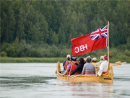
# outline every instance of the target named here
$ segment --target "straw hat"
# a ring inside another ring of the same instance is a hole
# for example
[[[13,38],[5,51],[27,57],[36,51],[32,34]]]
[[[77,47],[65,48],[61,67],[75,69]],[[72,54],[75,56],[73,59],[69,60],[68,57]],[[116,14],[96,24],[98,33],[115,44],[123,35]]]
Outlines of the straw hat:
[[[91,60],[93,61],[97,61],[97,58],[95,57]]]
[[[67,58],[71,58],[71,55],[68,54],[66,57]]]
[[[104,56],[100,56],[100,60],[104,60]]]

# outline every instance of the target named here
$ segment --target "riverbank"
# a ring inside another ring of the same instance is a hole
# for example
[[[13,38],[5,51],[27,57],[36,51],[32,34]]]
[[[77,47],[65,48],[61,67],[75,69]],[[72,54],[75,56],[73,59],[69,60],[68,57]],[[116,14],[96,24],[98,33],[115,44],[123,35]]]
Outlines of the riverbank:
[[[40,58],[26,57],[19,58],[11,57],[0,57],[0,63],[56,63],[58,61],[62,62],[67,59],[64,57],[55,57],[47,58],[43,57],[45,58]],[[122,60],[113,59],[112,57],[111,62],[112,63],[117,62],[118,61],[130,63],[130,61],[128,60],[124,61]],[[77,60],[79,59],[78,57]]]
[[[54,63],[58,61],[63,62],[66,58],[59,57],[45,58],[40,58],[26,57],[19,58],[9,57],[0,57],[0,63]]]

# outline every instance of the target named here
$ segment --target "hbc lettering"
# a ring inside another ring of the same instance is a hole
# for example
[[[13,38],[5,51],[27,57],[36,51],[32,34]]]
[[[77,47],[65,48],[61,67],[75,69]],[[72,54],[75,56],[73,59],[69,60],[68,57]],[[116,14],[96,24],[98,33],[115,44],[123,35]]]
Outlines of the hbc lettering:
[[[75,47],[75,53],[78,53],[84,51],[88,49],[87,44],[83,45],[78,46],[80,47]]]

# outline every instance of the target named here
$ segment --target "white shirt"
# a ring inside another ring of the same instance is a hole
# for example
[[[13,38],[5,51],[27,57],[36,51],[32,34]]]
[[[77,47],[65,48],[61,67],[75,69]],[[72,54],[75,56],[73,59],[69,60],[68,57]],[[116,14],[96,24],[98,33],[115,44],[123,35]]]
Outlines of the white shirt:
[[[99,70],[97,74],[100,76],[102,75],[102,72],[106,72],[108,69],[108,61],[106,60],[104,60],[101,64],[99,68]]]

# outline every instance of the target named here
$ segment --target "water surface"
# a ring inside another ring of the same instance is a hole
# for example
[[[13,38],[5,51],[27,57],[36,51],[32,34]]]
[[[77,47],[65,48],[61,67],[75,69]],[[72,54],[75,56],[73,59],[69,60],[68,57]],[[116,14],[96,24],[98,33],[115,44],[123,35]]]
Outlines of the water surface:
[[[123,64],[119,67],[115,66],[113,67],[114,75],[114,80],[112,84],[87,82],[83,83],[64,82],[59,80],[57,80],[55,72],[56,68],[56,63],[0,63],[0,98],[130,98],[130,64]]]

